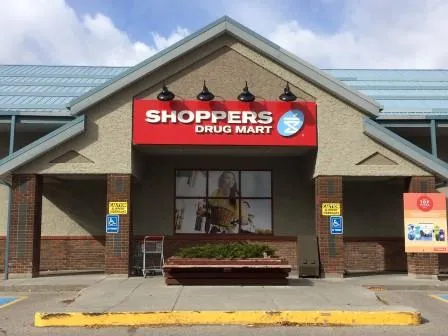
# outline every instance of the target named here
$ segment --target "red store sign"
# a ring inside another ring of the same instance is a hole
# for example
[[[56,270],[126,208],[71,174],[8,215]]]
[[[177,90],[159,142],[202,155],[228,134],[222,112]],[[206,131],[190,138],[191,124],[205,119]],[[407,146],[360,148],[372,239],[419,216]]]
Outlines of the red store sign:
[[[312,102],[292,102],[268,101],[248,103],[237,101],[214,101],[208,102],[194,101],[176,101],[164,102],[156,100],[135,99],[134,103],[133,120],[133,143],[139,145],[234,145],[257,146],[317,146],[316,111],[316,104]]]

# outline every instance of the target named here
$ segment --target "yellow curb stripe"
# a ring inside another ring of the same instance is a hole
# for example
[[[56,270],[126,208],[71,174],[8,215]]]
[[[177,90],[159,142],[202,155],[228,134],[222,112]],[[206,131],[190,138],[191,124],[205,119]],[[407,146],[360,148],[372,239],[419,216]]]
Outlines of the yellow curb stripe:
[[[0,304],[0,309],[2,309],[9,306],[19,302],[27,298],[28,297],[19,297],[15,298],[15,300],[5,304],[1,305]]]
[[[174,311],[170,312],[121,312],[99,313],[83,313],[79,312],[65,313],[35,313],[35,327],[68,327],[109,326],[158,326],[181,325],[326,325],[351,325],[355,326],[366,325],[419,325],[421,321],[421,314],[417,312],[379,311],[285,311],[279,312],[257,311],[237,311],[233,312],[219,311]]]

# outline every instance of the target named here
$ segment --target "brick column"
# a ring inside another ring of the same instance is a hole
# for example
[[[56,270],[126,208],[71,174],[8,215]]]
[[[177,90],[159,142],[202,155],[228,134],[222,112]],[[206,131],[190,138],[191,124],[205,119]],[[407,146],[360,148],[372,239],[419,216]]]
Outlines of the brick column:
[[[32,174],[22,175],[12,175],[12,205],[10,235],[9,272],[10,278],[19,277],[34,277],[39,275],[40,259],[41,218],[42,204],[42,180],[41,176]]]
[[[410,276],[421,277],[437,277],[439,270],[439,259],[437,253],[407,253],[407,259],[408,273]],[[415,193],[431,193],[436,192],[435,183],[435,177],[431,176],[414,176],[416,177],[411,177],[408,188],[408,192]]]
[[[109,202],[128,202],[128,214],[120,214],[119,233],[106,233],[105,262],[105,270],[107,274],[128,275],[130,274],[131,246],[133,234],[131,215],[131,190],[132,176],[128,174],[109,174],[107,177],[107,197],[106,212],[108,212],[108,208]]]
[[[315,200],[316,222],[316,232],[318,239],[321,268],[321,275],[325,277],[343,277],[345,268],[343,235],[330,235],[330,229],[329,216],[322,216],[322,203],[341,203],[341,216],[343,213],[343,189],[341,176],[318,176],[315,180]]]

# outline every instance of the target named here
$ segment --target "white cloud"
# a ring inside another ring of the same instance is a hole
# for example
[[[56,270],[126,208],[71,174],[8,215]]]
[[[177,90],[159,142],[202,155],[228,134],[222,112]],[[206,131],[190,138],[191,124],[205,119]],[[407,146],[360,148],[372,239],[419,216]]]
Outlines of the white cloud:
[[[319,3],[303,6],[306,1],[288,0],[279,5],[278,0],[217,0],[212,7],[209,1],[197,0],[193,3],[204,10],[211,16],[220,16],[225,13],[251,28],[307,61],[320,67],[344,67],[349,68],[364,67],[387,68],[448,68],[448,45],[445,41],[448,34],[448,26],[445,22],[448,15],[448,0],[319,0],[327,6],[340,6],[331,19],[340,23],[338,30],[330,32],[321,28],[326,26],[324,16],[319,23]],[[0,0],[0,63],[119,65],[133,65],[174,43],[190,33],[186,28],[176,27],[169,36],[162,36],[156,32],[147,32],[151,42],[134,40],[116,26],[110,18],[100,13],[93,13],[80,17],[75,12],[64,0]],[[315,26],[309,26],[310,15],[317,17]],[[300,20],[306,16],[307,22]]]
[[[141,41],[134,41],[124,32],[118,29],[109,17],[99,13],[78,17],[74,10],[66,4],[64,0],[14,0],[12,1],[0,1],[0,63],[15,64],[19,63],[38,64],[67,64],[90,65],[134,65],[189,34],[188,30],[178,27],[168,38],[152,31],[153,45],[149,45]]]
[[[168,37],[167,38],[162,36],[157,33],[152,33],[153,39],[154,39],[155,47],[159,50],[160,50],[164,49],[180,40],[186,36],[189,35],[189,31],[185,28],[177,27],[175,32],[174,32]]]
[[[301,2],[295,2],[295,7],[293,12],[275,3],[262,3],[248,0],[236,2],[226,2],[225,9],[227,13],[291,52],[311,63],[320,67],[343,67],[350,68],[363,67],[386,68],[448,68],[448,25],[446,21],[448,14],[448,0],[368,0],[364,1],[354,0],[339,0],[340,10],[333,15],[342,15],[339,30],[329,33],[316,32],[306,26],[300,18],[307,14],[306,10],[301,8]],[[252,15],[240,15],[247,6],[251,8]],[[321,26],[326,27],[325,19],[322,18]],[[332,2],[333,0],[321,0],[321,2]],[[291,21],[291,16],[298,18]]]

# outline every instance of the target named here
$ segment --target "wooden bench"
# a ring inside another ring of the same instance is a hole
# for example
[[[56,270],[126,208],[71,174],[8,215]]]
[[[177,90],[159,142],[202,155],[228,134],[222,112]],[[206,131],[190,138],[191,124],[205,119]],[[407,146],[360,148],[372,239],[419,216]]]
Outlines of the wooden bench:
[[[284,285],[288,284],[288,276],[292,268],[285,259],[275,258],[245,259],[229,259],[177,258],[173,257],[168,259],[166,263],[163,267],[165,276],[166,285]]]

